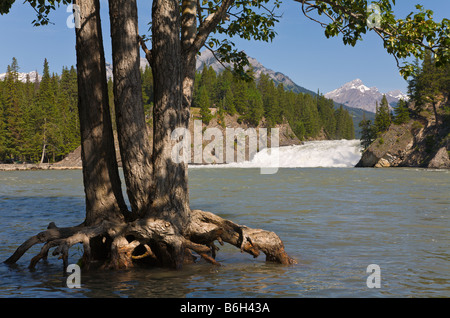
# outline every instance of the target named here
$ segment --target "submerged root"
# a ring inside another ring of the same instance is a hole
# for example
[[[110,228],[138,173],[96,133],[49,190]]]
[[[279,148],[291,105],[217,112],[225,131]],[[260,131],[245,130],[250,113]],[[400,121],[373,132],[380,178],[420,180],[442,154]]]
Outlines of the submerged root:
[[[135,262],[143,262],[153,265],[176,268],[181,268],[184,263],[191,262],[195,257],[195,253],[207,262],[216,265],[221,265],[215,259],[218,248],[215,241],[222,245],[226,242],[255,257],[259,256],[262,251],[266,256],[266,261],[274,262],[287,265],[296,263],[285,251],[281,239],[273,232],[242,226],[208,212],[192,209],[190,222],[182,234],[171,224],[165,220],[151,218],[139,219],[129,223],[104,221],[96,225],[90,226],[83,225],[66,228],[58,228],[54,223],[50,223],[46,231],[41,232],[24,242],[5,263],[10,264],[16,263],[26,251],[36,244],[44,243],[39,253],[31,259],[29,267],[32,270],[41,259],[46,259],[50,249],[54,248],[53,255],[57,255],[63,260],[64,272],[68,265],[69,249],[76,244],[82,244],[84,251],[82,263],[85,268],[89,268],[92,263],[99,258],[93,247],[94,240],[103,242],[101,248],[106,256],[101,268],[122,269],[133,267]]]
[[[208,245],[212,244],[216,239],[219,243],[226,242],[239,248],[241,252],[245,252],[257,257],[263,252],[266,256],[266,261],[274,262],[286,265],[295,264],[295,260],[289,257],[285,251],[283,242],[275,233],[260,229],[254,229],[244,226],[239,225],[209,212],[198,210],[191,210],[190,236],[193,241],[198,241]]]

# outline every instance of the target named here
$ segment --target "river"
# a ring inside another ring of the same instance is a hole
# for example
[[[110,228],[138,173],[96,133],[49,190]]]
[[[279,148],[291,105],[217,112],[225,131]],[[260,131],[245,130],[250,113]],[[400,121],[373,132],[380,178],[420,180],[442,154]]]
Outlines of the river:
[[[36,246],[22,257],[14,267],[0,263],[0,297],[224,297],[228,298],[259,297],[281,298],[294,297],[450,297],[450,171],[406,168],[372,169],[353,168],[359,157],[359,144],[354,141],[316,142],[280,149],[280,168],[273,174],[262,174],[259,167],[264,158],[257,162],[216,167],[192,167],[189,172],[191,206],[216,213],[237,223],[276,232],[284,242],[288,254],[299,262],[292,266],[282,266],[265,262],[263,255],[255,259],[229,245],[222,246],[216,259],[224,265],[219,267],[201,262],[187,266],[181,271],[162,269],[138,269],[117,272],[95,271],[81,274],[81,289],[71,289],[66,286],[66,279],[62,275],[62,262],[49,254],[47,262],[41,261],[33,272],[27,269],[29,260],[39,251],[40,246]],[[0,261],[5,261],[26,238],[45,229],[49,222],[55,222],[59,226],[70,226],[81,223],[84,217],[84,196],[81,170],[19,171],[0,172]],[[81,246],[71,248],[70,262],[75,263],[82,253]],[[375,265],[378,271],[367,271],[369,265]]]

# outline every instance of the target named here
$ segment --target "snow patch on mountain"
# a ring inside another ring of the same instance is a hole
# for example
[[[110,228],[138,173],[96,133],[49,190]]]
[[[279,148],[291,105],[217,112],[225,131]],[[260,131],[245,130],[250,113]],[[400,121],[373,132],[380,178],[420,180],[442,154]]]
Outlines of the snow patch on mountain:
[[[41,81],[42,77],[37,71],[30,71],[32,72],[24,73],[18,73],[18,80],[25,83],[27,80],[27,75],[29,79],[29,81],[34,83],[36,79],[36,75],[38,77],[38,81]],[[7,74],[8,73],[1,73],[0,76],[0,80],[2,81],[6,78]]]
[[[366,110],[364,111],[375,112],[376,110],[376,103],[380,104],[383,95],[385,95],[391,107],[395,107],[400,99],[408,100],[408,96],[399,90],[395,90],[385,93],[380,92],[377,87],[368,87],[363,83],[361,79],[356,79],[347,83],[339,88],[325,94],[326,98],[332,99],[336,102],[351,107]]]

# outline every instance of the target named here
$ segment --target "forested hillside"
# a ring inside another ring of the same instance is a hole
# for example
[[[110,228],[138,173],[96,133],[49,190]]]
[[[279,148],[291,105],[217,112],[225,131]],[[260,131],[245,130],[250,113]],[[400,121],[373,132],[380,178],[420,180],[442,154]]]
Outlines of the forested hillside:
[[[63,68],[60,75],[49,73],[49,66],[47,60],[44,61],[42,77],[40,82],[35,78],[27,77],[25,82],[19,81],[19,66],[17,61],[14,57],[11,64],[7,68],[6,78],[0,82],[0,161],[5,162],[19,161],[34,162],[54,162],[60,160],[68,153],[80,145],[80,134],[77,104],[77,77],[75,68]]]
[[[264,117],[269,128],[282,123],[283,119],[287,119],[294,132],[299,139],[314,139],[319,137],[329,139],[354,139],[354,130],[352,118],[348,112],[342,106],[335,110],[333,101],[326,98],[322,95],[311,96],[310,94],[300,93],[285,90],[282,84],[276,86],[270,78],[263,73],[257,81],[247,81],[234,77],[231,71],[227,69],[217,75],[212,67],[203,67],[201,72],[197,73],[197,77],[195,82],[193,106],[200,107],[204,121],[208,122],[212,115],[208,108],[214,107],[218,109],[218,113],[240,114],[240,120],[256,126]]]
[[[42,79],[26,77],[26,81],[19,81],[19,66],[15,57],[8,67],[5,79],[0,84],[0,162],[57,162],[80,145],[79,124],[77,105],[77,76],[74,67],[62,69],[61,74],[50,74],[48,60],[44,61]],[[354,139],[354,129],[351,115],[342,107],[335,109],[333,101],[320,95],[312,96],[308,94],[286,91],[281,83],[277,87],[265,73],[257,80],[245,81],[234,76],[229,69],[218,74],[210,67],[205,67],[197,75],[195,85],[193,107],[199,107],[202,120],[207,124],[212,118],[210,108],[217,108],[218,123],[222,115],[238,115],[238,121],[256,127],[264,117],[268,127],[273,127],[287,120],[299,140],[322,139]],[[151,110],[153,103],[153,78],[151,69],[147,67],[141,71],[143,96],[146,121],[150,126],[152,122]],[[114,102],[111,78],[108,83],[109,101],[112,107]]]

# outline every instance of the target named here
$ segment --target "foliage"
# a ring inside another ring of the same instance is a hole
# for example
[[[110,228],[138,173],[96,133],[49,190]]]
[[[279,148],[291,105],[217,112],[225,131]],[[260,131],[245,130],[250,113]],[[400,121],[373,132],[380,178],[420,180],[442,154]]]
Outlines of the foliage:
[[[380,106],[377,103],[375,118],[374,123],[374,127],[376,134],[380,134],[388,130],[389,127],[391,123],[391,118],[388,101],[385,95],[383,95]]]
[[[367,149],[372,143],[376,137],[376,133],[372,124],[371,120],[369,120],[365,118],[365,114],[363,114],[363,119],[359,124],[360,129],[361,127],[361,135],[360,139],[361,141],[361,145],[363,149],[363,151]]]
[[[395,106],[394,112],[395,116],[393,122],[398,125],[403,124],[409,121],[410,119],[410,115],[408,106],[407,102],[402,99],[398,102],[398,104],[396,108]]]
[[[247,56],[243,51],[239,51],[231,39],[236,36],[248,40],[253,40],[271,42],[276,35],[274,28],[280,17],[276,12],[281,3],[279,0],[256,0],[252,1],[244,0],[237,0],[232,2],[227,12],[226,18],[219,22],[215,29],[206,42],[206,47],[215,51],[215,54],[222,63],[231,63],[233,67],[232,71],[238,76],[246,80],[250,80],[250,74],[244,70],[249,64]],[[203,0],[203,6],[198,11],[199,22],[202,23],[202,17],[212,12],[216,12],[222,5],[226,1],[213,1]]]
[[[396,60],[402,76],[406,79],[415,74],[414,64],[407,62],[407,58],[414,57],[422,60],[427,52],[431,52],[435,57],[434,61],[436,66],[444,65],[450,62],[450,20],[446,18],[439,22],[433,20],[433,11],[425,9],[422,5],[416,5],[416,12],[412,12],[402,19],[397,18],[394,13],[395,0],[380,0],[371,2],[363,0],[294,0],[301,3],[304,14],[311,19],[321,24],[324,28],[326,37],[342,36],[344,44],[353,46],[362,39],[362,35],[371,30],[379,35],[387,52],[393,55]],[[310,14],[315,11],[321,17],[326,16],[326,22],[320,21]],[[404,60],[403,65],[400,65],[400,60]]]
[[[48,61],[44,61],[43,75],[41,81],[27,77],[25,82],[19,81],[18,74],[18,62],[14,57],[11,64],[7,69],[6,79],[0,82],[0,113],[1,117],[0,132],[0,161],[20,161],[39,162],[42,158],[47,162],[57,161],[80,145],[77,103],[77,87],[76,70],[72,68],[63,68],[61,75],[50,75]]]
[[[438,67],[436,65],[434,61],[436,59],[430,54],[426,54],[421,66],[417,60],[414,65],[415,70],[414,74],[408,82],[408,92],[412,100],[415,104],[416,111],[420,112],[428,104],[432,104],[435,106],[440,101],[442,105],[449,104],[450,88],[450,64]]]

